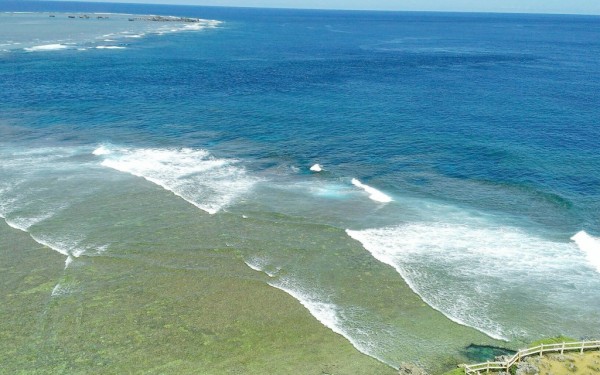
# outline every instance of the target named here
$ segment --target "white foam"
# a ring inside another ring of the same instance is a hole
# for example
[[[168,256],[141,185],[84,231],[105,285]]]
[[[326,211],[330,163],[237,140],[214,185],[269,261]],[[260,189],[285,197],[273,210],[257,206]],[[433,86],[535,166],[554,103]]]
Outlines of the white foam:
[[[56,297],[68,295],[72,293],[73,292],[73,288],[72,287],[68,285],[64,285],[60,283],[58,283],[53,289],[51,295],[52,297]]]
[[[73,262],[73,258],[70,254],[69,257],[68,255],[65,261],[65,269],[69,267],[68,266]]]
[[[554,298],[573,298],[572,287],[584,289],[590,281],[580,273],[586,262],[573,245],[567,242],[554,242],[524,232],[517,228],[472,221],[465,218],[464,224],[436,222],[411,223],[397,226],[356,231],[347,229],[348,236],[360,242],[377,260],[393,267],[413,290],[429,305],[457,323],[475,328],[493,338],[505,340],[516,334],[519,329],[524,331],[531,327],[526,324],[520,328],[514,319],[514,311],[505,308],[506,294],[524,292],[528,298],[521,301],[511,300],[511,304],[522,303],[524,313],[520,321],[536,321],[537,317],[525,314],[541,310],[542,306],[525,306],[532,301],[549,301],[548,297],[541,286],[553,281]]]
[[[353,305],[354,314],[350,312],[349,316],[338,306],[334,303],[328,300],[324,295],[324,291],[320,288],[309,288],[303,287],[298,283],[287,277],[279,275],[281,267],[273,267],[267,259],[255,256],[244,261],[247,266],[258,272],[262,272],[268,275],[272,279],[267,283],[273,287],[283,291],[291,296],[309,311],[311,315],[317,319],[321,324],[347,339],[357,350],[382,362],[389,364],[373,352],[377,350],[377,346],[373,341],[370,334],[371,330],[360,323],[357,324],[357,318],[365,316],[365,313],[359,308]],[[378,334],[386,330],[382,327],[380,327]],[[275,272],[270,271],[274,268]]]
[[[104,244],[106,245],[99,246],[96,250],[96,254],[101,254],[108,250],[109,246],[108,244]]]
[[[97,180],[97,171],[89,173],[89,168],[98,164],[80,157],[84,155],[89,155],[90,149],[86,146],[79,147],[21,147],[14,149],[8,147],[0,152],[0,161],[3,179],[0,183],[0,212],[9,226],[29,234],[34,241],[65,256],[65,268],[74,260],[90,250],[96,251],[97,246],[86,241],[86,223],[82,223],[81,231],[77,231],[77,225],[69,227],[69,223],[73,224],[70,215],[66,215],[59,220],[53,219],[74,204],[87,200],[98,186],[94,185]]]
[[[30,228],[36,224],[48,219],[55,215],[56,212],[48,212],[50,213],[45,213],[35,217],[22,217],[6,218],[5,220],[9,226],[22,231],[28,232]],[[58,210],[63,209],[59,208]]]
[[[160,35],[172,33],[191,31],[200,31],[206,29],[217,28],[224,22],[216,20],[210,20],[200,19],[196,22],[190,23],[183,23],[179,25],[167,25],[163,26],[155,32]]]
[[[376,359],[391,366],[393,366],[375,353],[378,345],[372,341],[370,333],[371,329],[363,326],[357,326],[353,323],[356,319],[355,315],[361,315],[362,313],[359,308],[354,307],[355,313],[350,313],[350,317],[346,316],[346,311],[336,304],[329,301],[319,293],[311,292],[309,289],[303,288],[290,280],[282,277],[281,279],[269,281],[269,285],[283,291],[291,296],[295,299],[310,312],[310,314],[326,327],[345,338],[360,352]],[[378,327],[378,334],[385,334],[386,327]]]
[[[255,262],[249,261],[244,260],[244,262],[247,266],[253,270],[258,272],[262,272],[261,266],[260,268],[259,265],[254,263]]]
[[[245,170],[237,165],[238,161],[230,159],[218,159],[213,157],[206,150],[180,149],[153,149],[119,148],[113,147],[106,152],[100,148],[96,149],[96,153],[103,157],[102,166],[141,177],[160,186],[210,214],[214,214],[230,204],[247,191],[255,184],[256,180],[248,176]]]
[[[7,212],[5,221],[14,228],[28,233],[30,228],[39,223],[49,219],[70,206],[70,203],[66,202],[61,204],[50,202],[46,202],[42,205],[35,204],[35,214],[27,216],[23,215],[18,215],[14,212]],[[17,197],[9,200],[13,205],[14,208],[18,208]],[[21,200],[29,198],[26,197],[20,197]],[[31,204],[31,202],[27,202],[26,205]]]
[[[52,51],[63,50],[69,48],[69,46],[62,44],[49,44],[45,45],[41,45],[25,48],[23,49],[30,52],[45,51]]]
[[[0,188],[0,217],[4,219],[7,217],[15,205],[16,199],[14,196],[10,196],[15,187],[8,184]],[[18,186],[18,183],[13,184]]]
[[[256,257],[243,261],[247,266],[256,271],[264,273],[272,278],[276,276],[280,269],[279,267],[269,269],[269,265],[267,261],[263,259]]]
[[[189,24],[184,26],[183,29],[186,30],[201,30],[207,27],[208,26],[203,24],[197,23],[193,23],[195,24]],[[176,29],[175,31],[177,31]]]
[[[317,172],[321,172],[323,170],[322,167],[318,164],[314,164],[314,165],[310,167],[310,171]]]
[[[353,178],[351,182],[355,186],[363,190],[369,194],[369,198],[374,201],[384,203],[391,202],[392,198],[380,191],[374,188],[362,183],[357,179]]]
[[[157,22],[143,22],[145,16],[135,15],[130,15],[114,13],[118,16],[109,22],[103,22],[93,27],[80,32],[67,34],[53,33],[46,33],[49,35],[32,35],[28,41],[17,47],[17,42],[2,40],[0,44],[0,50],[7,52],[12,50],[21,49],[28,52],[44,52],[71,49],[81,51],[85,51],[95,48],[95,42],[100,41],[100,45],[120,40],[130,40],[141,39],[148,35],[159,35],[167,33],[192,32],[198,32],[205,29],[217,27],[222,22],[215,20],[198,20],[198,22],[186,22],[178,17],[167,17],[172,21],[167,23]],[[15,14],[15,23],[20,35],[26,26],[21,24]],[[127,22],[128,16],[139,17],[141,22]],[[107,13],[87,13],[90,15],[107,16]],[[81,18],[83,16],[71,15],[69,16]],[[27,34],[22,36],[27,38]]]
[[[273,283],[268,284],[285,292],[297,300],[321,323],[333,331],[345,337],[351,341],[352,339],[341,327],[336,307],[334,304],[319,301],[319,300],[308,295],[300,291],[291,288],[283,283]]]
[[[0,188],[0,215],[10,227],[28,233],[31,227],[52,217],[70,206],[70,202],[54,202],[44,199],[39,192],[44,189],[38,189],[30,190],[22,180],[18,181],[13,180],[12,184],[8,184]],[[17,168],[31,172],[27,167],[19,163],[19,155],[14,155],[13,161],[17,160],[16,166],[9,163],[4,164],[8,169]]]
[[[33,239],[37,242],[59,253],[68,257],[70,256],[70,245],[65,246],[65,244],[57,244],[45,237],[39,236],[32,234],[30,234]]]
[[[88,251],[98,247],[92,245],[86,246],[82,245],[82,241],[76,239],[64,238],[60,238],[57,236],[40,235],[36,234],[30,234],[31,237],[37,242],[67,257],[65,260],[65,269],[73,262],[75,258],[78,258]]]
[[[596,271],[600,273],[600,238],[596,238],[590,235],[584,231],[580,231],[571,238],[577,245],[581,251],[585,253],[588,261],[596,270]]]
[[[204,23],[207,27],[211,28],[215,28],[221,26],[223,23],[223,21],[213,20],[200,19],[200,22]]]
[[[119,50],[126,49],[126,47],[120,46],[104,45],[100,45],[95,47],[97,49],[108,49]]]
[[[92,154],[98,156],[107,155],[111,153],[111,150],[103,145],[101,145],[92,152]]]
[[[7,219],[4,217],[3,217],[8,225],[14,229],[21,230],[19,231],[27,232],[27,226],[23,225],[18,221],[14,221],[9,219]]]

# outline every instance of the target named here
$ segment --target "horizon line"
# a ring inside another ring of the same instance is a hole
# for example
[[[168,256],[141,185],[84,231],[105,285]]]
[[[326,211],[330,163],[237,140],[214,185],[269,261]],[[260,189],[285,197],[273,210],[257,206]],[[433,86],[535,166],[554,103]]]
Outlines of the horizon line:
[[[255,9],[290,10],[299,10],[340,11],[348,11],[391,12],[448,13],[496,14],[508,14],[539,15],[554,15],[577,16],[600,16],[600,13],[569,12],[549,11],[544,12],[540,11],[508,10],[446,10],[418,9],[391,9],[369,8],[328,8],[285,6],[229,5],[200,4],[178,3],[154,2],[146,2],[116,1],[110,0],[106,1],[98,0],[91,1],[77,0],[30,0],[36,2],[74,2],[83,3],[106,4],[146,5],[180,6],[187,7],[203,7],[226,8]]]

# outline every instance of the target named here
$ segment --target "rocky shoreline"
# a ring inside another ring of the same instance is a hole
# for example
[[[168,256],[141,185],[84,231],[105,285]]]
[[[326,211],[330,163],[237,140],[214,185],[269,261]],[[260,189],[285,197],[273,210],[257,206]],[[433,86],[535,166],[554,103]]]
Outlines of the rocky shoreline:
[[[185,17],[167,16],[144,16],[142,17],[135,17],[127,19],[130,21],[140,21],[163,22],[169,22],[192,23],[198,23],[202,19]],[[78,18],[83,19],[89,19],[93,18],[86,14],[82,14],[80,15],[67,15],[67,18],[72,19]],[[107,19],[110,17],[98,15],[94,18],[101,19]],[[53,18],[57,17],[53,14],[50,14],[49,17]]]
[[[157,22],[174,22],[195,23],[200,22],[201,20],[197,18],[180,17],[168,16],[148,16],[150,17],[146,17],[134,18],[134,20],[148,21]]]

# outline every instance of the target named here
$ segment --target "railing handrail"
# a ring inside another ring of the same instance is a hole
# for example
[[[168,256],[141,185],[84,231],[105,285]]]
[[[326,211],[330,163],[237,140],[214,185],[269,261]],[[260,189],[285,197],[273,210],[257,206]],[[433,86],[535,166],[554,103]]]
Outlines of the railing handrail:
[[[538,354],[542,355],[545,352],[553,352],[560,351],[561,355],[565,351],[579,350],[582,352],[587,349],[600,349],[600,340],[594,340],[590,341],[567,342],[552,344],[541,344],[537,346],[520,350],[515,354],[513,356],[502,362],[498,361],[491,362],[487,362],[464,366],[465,372],[466,375],[475,374],[482,370],[490,371],[488,370],[506,370],[508,373],[508,369],[523,358],[531,355]]]

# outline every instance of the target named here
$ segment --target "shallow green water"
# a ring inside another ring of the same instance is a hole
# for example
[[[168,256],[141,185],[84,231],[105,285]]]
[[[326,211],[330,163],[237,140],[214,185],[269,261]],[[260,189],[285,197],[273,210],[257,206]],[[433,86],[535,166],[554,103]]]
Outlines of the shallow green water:
[[[393,373],[392,368],[358,352],[346,339],[322,325],[291,296],[267,284],[279,278],[292,276],[307,264],[323,268],[319,273],[329,283],[343,289],[345,298],[367,298],[374,309],[407,332],[406,338],[396,337],[398,346],[387,350],[438,372],[464,360],[460,348],[473,342],[488,343],[493,341],[477,331],[453,323],[426,305],[397,278],[393,270],[375,261],[339,229],[309,225],[304,229],[291,219],[266,213],[245,219],[234,211],[216,216],[204,214],[168,193],[150,186],[143,194],[153,198],[132,204],[130,195],[115,190],[113,196],[130,203],[125,211],[118,213],[120,220],[101,230],[110,232],[113,240],[107,252],[78,257],[65,269],[64,256],[36,243],[26,234],[4,225],[0,226],[2,301],[0,316],[3,367],[9,372],[54,373],[85,373],[98,368],[106,372],[236,374],[297,373],[376,374]],[[285,274],[271,278],[246,266],[244,259],[263,252],[278,252],[286,262]],[[97,220],[104,221],[103,216],[120,205],[97,207]],[[368,287],[374,292],[368,296],[355,291],[355,282]],[[347,269],[346,273],[329,272],[330,267]],[[264,241],[277,232],[278,241]],[[374,335],[392,335],[384,329]],[[59,228],[60,217],[53,224]]]
[[[23,7],[57,11],[54,19],[46,14],[0,13],[0,52],[0,269],[0,347],[7,372],[88,373],[100,368],[107,373],[387,373],[404,362],[415,362],[437,373],[464,361],[493,355],[488,346],[518,347],[540,337],[561,334],[577,337],[597,335],[600,318],[599,207],[597,135],[598,97],[598,18],[536,15],[423,14],[210,8],[22,1],[0,3],[0,8]],[[186,15],[225,21],[180,25],[130,22],[127,15],[105,19],[68,19],[65,12],[94,10]],[[308,169],[317,162],[324,167],[319,174]]]

